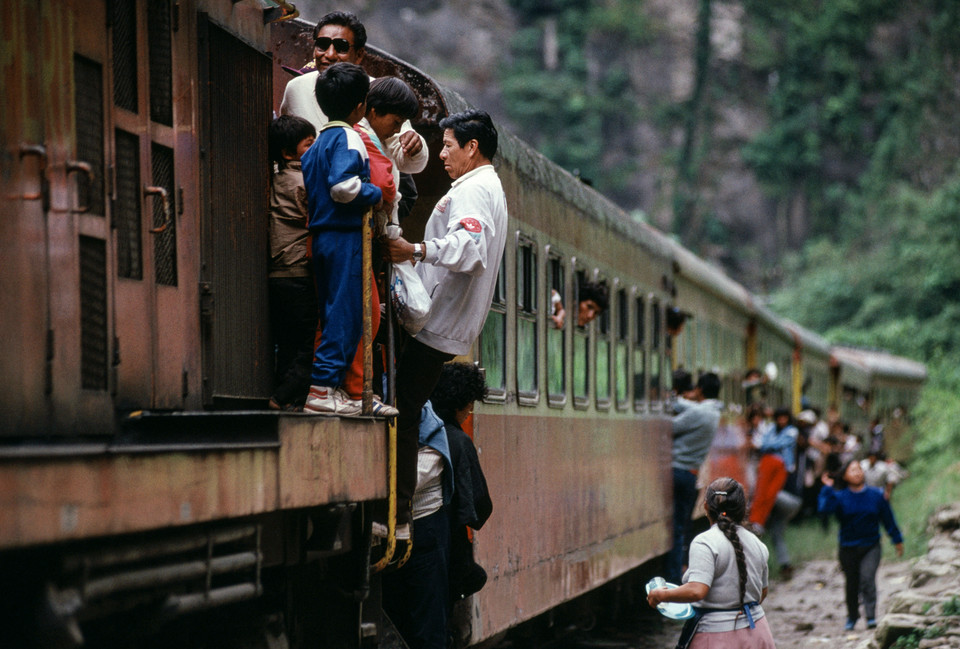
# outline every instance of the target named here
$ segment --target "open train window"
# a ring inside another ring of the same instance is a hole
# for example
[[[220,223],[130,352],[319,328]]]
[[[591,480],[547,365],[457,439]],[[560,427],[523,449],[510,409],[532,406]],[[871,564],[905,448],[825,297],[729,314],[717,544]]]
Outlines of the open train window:
[[[658,299],[653,299],[651,303],[651,311],[652,329],[650,347],[648,393],[651,410],[658,411],[663,397],[662,391],[664,386],[669,387],[672,374],[672,362],[669,352],[664,356],[663,351],[663,345],[661,344],[663,328],[663,311]]]
[[[589,369],[590,331],[591,323],[581,327],[578,321],[578,314],[580,299],[580,289],[586,281],[586,274],[584,270],[576,269],[573,290],[574,294],[570,304],[570,313],[569,317],[572,322],[573,332],[573,340],[572,359],[574,402],[575,407],[584,408],[589,405]],[[574,259],[574,265],[576,268],[576,260]]]
[[[635,297],[635,310],[636,314],[634,322],[633,349],[634,393],[634,409],[640,412],[643,408],[646,398],[647,375],[646,358],[646,324],[645,301],[643,295]]]
[[[479,356],[480,364],[484,368],[488,391],[488,395],[485,401],[494,402],[501,402],[505,401],[506,389],[505,381],[506,373],[506,320],[505,255],[502,259],[489,313],[480,335]]]
[[[516,283],[516,375],[518,402],[522,405],[536,405],[538,397],[538,328],[537,313],[538,269],[536,244],[530,239],[517,232]]]
[[[596,403],[599,408],[609,408],[611,396],[610,367],[611,343],[611,337],[614,319],[611,310],[612,304],[608,304],[608,308],[604,309],[595,319],[596,348],[596,369],[595,373],[596,389]],[[607,286],[607,282],[598,280],[600,284]],[[611,295],[608,289],[607,294]]]
[[[548,402],[550,406],[561,407],[566,403],[566,375],[565,332],[569,321],[576,316],[576,312],[572,309],[565,314],[562,326],[558,327],[555,318],[559,309],[564,309],[567,302],[565,269],[562,257],[551,251],[549,244],[545,249],[548,258],[547,267],[549,294],[549,307],[546,322],[546,362]]]
[[[626,289],[619,289],[617,293],[616,308],[616,336],[614,366],[616,405],[618,409],[626,409],[629,405],[630,342],[630,331],[629,313],[631,303]]]

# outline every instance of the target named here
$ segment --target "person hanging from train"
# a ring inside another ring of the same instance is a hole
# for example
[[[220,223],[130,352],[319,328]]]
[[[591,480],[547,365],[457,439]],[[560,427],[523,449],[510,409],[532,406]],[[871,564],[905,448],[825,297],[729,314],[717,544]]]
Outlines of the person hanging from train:
[[[768,518],[776,502],[778,494],[786,483],[788,475],[796,469],[796,447],[798,430],[792,423],[792,416],[788,407],[780,407],[775,410],[773,416],[774,422],[764,431],[759,447],[760,458],[757,467],[756,484],[748,518],[752,531],[759,535],[764,533]]]
[[[577,323],[578,327],[584,327],[608,309],[609,299],[606,284],[585,280],[581,280],[578,286],[578,298]],[[550,317],[554,328],[562,329],[565,322],[566,312],[560,295],[555,289],[551,289],[551,312]]]
[[[375,214],[377,225],[376,232],[391,239],[397,238],[401,233],[398,216],[400,195],[400,162],[392,156],[392,150],[385,143],[398,134],[404,123],[414,116],[419,109],[419,101],[411,88],[398,77],[381,77],[371,81],[366,103],[366,114],[354,127],[362,137],[372,161],[384,158],[389,165],[393,184],[398,190],[394,200],[386,202],[380,214]]]
[[[271,162],[278,166],[271,183],[269,236],[271,257],[269,269],[268,288],[271,333],[276,351],[275,366],[275,387],[268,407],[278,410],[298,410],[302,408],[309,390],[317,319],[317,299],[308,254],[309,239],[307,198],[301,168],[301,157],[316,139],[316,130],[310,121],[287,114],[272,121],[269,131],[269,149]]]
[[[723,403],[718,399],[722,383],[716,373],[706,373],[700,376],[689,399],[678,399],[673,409],[677,412],[672,421],[673,441],[672,452],[673,496],[674,502],[673,543],[666,560],[666,580],[678,584],[682,576],[686,553],[685,545],[689,543],[691,518],[698,496],[697,482],[700,468],[708,454],[719,424]]]
[[[386,242],[387,256],[393,262],[413,261],[425,287],[433,299],[429,319],[417,336],[403,340],[397,363],[398,443],[398,529],[409,534],[410,510],[416,478],[417,429],[421,409],[437,382],[444,363],[459,355],[468,355],[486,319],[493,298],[506,240],[507,220],[506,198],[492,160],[497,151],[498,133],[487,112],[471,110],[450,115],[439,122],[443,132],[443,146],[440,157],[448,174],[454,181],[449,191],[439,200],[426,224],[423,242],[411,243],[402,237]]]
[[[447,645],[449,616],[453,603],[481,589],[486,580],[486,573],[473,559],[472,546],[465,527],[479,529],[492,513],[492,503],[473,442],[461,427],[471,414],[475,401],[482,400],[487,393],[482,371],[472,363],[449,363],[444,365],[436,386],[421,413],[416,486],[413,503],[414,536],[416,540],[408,561],[396,570],[385,574],[383,580],[383,608],[411,649],[445,649]]]
[[[318,76],[324,69],[338,62],[345,62],[363,65],[367,35],[364,25],[354,13],[334,10],[320,18],[313,30],[314,47],[312,64],[296,70],[285,68],[296,76],[286,84],[279,113],[296,115],[308,119],[319,130],[328,122],[328,116],[316,101],[314,90]],[[384,147],[399,173],[398,187],[400,194],[398,201],[398,214],[401,219],[408,213],[417,197],[416,186],[411,176],[424,170],[429,160],[429,154],[425,139],[415,131],[408,116],[402,123],[399,132],[383,140]]]
[[[657,588],[650,591],[647,598],[649,606],[654,607],[664,602],[694,603],[694,616],[685,622],[677,645],[677,649],[774,649],[775,644],[761,604],[768,592],[768,549],[756,536],[742,526],[746,510],[746,497],[742,485],[729,477],[715,479],[707,488],[704,497],[704,508],[711,527],[691,542],[689,567],[683,576],[683,584],[675,588]]]
[[[362,335],[362,221],[368,209],[383,204],[383,191],[370,181],[370,161],[360,135],[351,127],[364,116],[369,79],[363,69],[351,63],[337,63],[324,70],[317,78],[317,100],[331,120],[320,132],[318,139],[302,157],[302,167],[310,212],[311,260],[318,298],[319,315],[310,390],[304,406],[304,412],[317,414],[360,415],[362,401],[353,394],[362,392],[362,362],[356,363]],[[395,416],[397,410],[374,397],[372,410],[376,416]],[[380,311],[375,284],[373,290],[374,313]]]

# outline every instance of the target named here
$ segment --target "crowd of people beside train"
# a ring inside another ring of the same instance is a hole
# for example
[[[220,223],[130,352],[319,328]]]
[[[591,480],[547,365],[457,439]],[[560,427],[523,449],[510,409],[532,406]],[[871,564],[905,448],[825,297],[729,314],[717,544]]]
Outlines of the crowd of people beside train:
[[[322,17],[313,29],[313,60],[292,73],[269,131],[273,179],[271,187],[269,300],[276,361],[271,409],[347,417],[362,415],[364,388],[363,302],[370,299],[374,364],[370,415],[397,419],[396,513],[378,513],[372,523],[374,550],[386,553],[392,531],[397,545],[383,582],[383,607],[411,649],[438,649],[448,646],[447,618],[455,602],[483,587],[487,574],[474,560],[468,529],[479,529],[491,514],[492,504],[475,446],[464,430],[475,402],[487,394],[482,373],[475,364],[451,361],[469,353],[489,310],[506,241],[507,209],[505,195],[493,164],[499,137],[490,116],[479,109],[456,113],[441,119],[442,149],[431,152],[409,121],[420,112],[418,97],[404,81],[395,77],[371,78],[364,69],[366,30],[356,14],[336,10]],[[417,198],[415,175],[425,169],[431,155],[438,155],[453,184],[433,208],[420,241],[407,241],[403,222]],[[416,290],[430,302],[416,320],[404,317],[405,300]],[[401,309],[395,314],[396,347],[389,345],[381,323],[391,316],[385,301]],[[386,366],[395,363],[395,406],[390,402]],[[362,248],[368,235],[373,250],[371,270],[364,269]],[[365,295],[364,273],[371,273],[368,299]],[[364,233],[364,220],[371,222],[370,235]]]
[[[749,402],[746,408],[725,408],[719,397],[721,382],[714,373],[703,373],[694,385],[688,372],[678,369],[673,376],[673,457],[674,543],[665,565],[666,581],[678,587],[653,589],[647,596],[651,607],[666,602],[695,602],[694,615],[684,626],[679,647],[773,647],[769,626],[755,623],[764,617],[761,603],[767,592],[769,543],[782,580],[792,578],[793,568],[785,536],[789,522],[812,517],[827,530],[829,516],[838,519],[838,558],[845,580],[846,630],[854,629],[862,610],[868,629],[876,627],[876,576],[881,554],[881,527],[887,533],[898,555],[903,555],[903,540],[890,503],[895,486],[908,475],[901,465],[885,457],[885,428],[875,417],[866,429],[858,432],[842,421],[836,408],[830,407],[824,415],[808,406],[794,417],[789,407],[768,408],[764,398],[765,375],[759,370],[748,370],[743,383]],[[706,489],[702,503],[711,529],[692,539],[692,514],[699,495],[699,472],[706,465],[715,479]],[[719,587],[722,596],[712,597]]]

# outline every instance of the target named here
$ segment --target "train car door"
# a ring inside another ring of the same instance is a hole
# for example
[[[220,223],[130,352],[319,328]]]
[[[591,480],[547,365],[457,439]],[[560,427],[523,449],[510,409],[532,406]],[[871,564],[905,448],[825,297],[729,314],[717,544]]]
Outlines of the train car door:
[[[130,0],[114,0],[106,4],[108,31],[103,41],[109,54],[108,73],[111,82],[107,95],[107,130],[113,248],[114,361],[116,368],[116,405],[120,408],[183,408],[192,383],[198,384],[197,313],[196,281],[187,252],[196,236],[185,201],[195,208],[187,170],[191,165],[177,164],[188,159],[180,144],[189,148],[193,109],[188,80],[173,71],[192,68],[186,63],[190,48],[170,0],[157,0],[147,3]],[[77,3],[78,32],[103,33],[98,24],[82,25],[104,5],[104,1]],[[185,141],[179,134],[185,130],[188,136]]]

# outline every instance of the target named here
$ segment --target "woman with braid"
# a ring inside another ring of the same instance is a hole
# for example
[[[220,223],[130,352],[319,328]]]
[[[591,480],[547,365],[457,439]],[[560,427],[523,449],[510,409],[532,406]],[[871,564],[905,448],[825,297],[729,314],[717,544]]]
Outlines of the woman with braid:
[[[657,588],[648,593],[648,603],[654,607],[663,602],[693,603],[695,615],[684,624],[677,649],[774,649],[775,645],[760,602],[766,597],[768,581],[768,549],[755,535],[741,526],[746,512],[746,499],[742,486],[732,478],[719,478],[710,484],[705,492],[704,505],[711,528],[694,538],[690,548],[688,569],[683,577],[683,585],[675,588]]]

